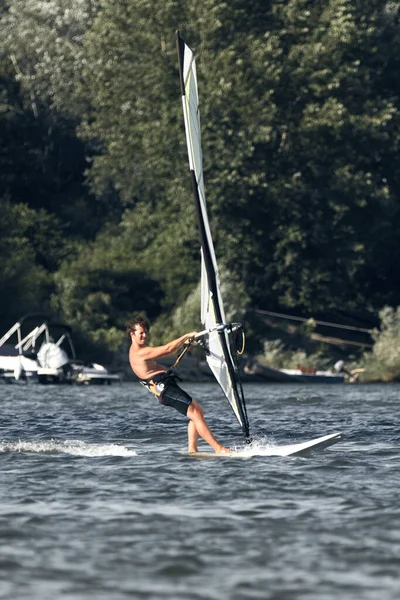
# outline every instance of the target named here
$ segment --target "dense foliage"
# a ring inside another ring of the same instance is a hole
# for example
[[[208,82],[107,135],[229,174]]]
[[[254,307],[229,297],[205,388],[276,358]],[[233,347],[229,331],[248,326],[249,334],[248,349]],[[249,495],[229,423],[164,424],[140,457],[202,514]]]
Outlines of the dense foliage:
[[[389,307],[385,307],[379,312],[380,322],[380,328],[375,330],[373,334],[374,344],[372,352],[365,354],[358,366],[364,367],[364,372],[361,376],[361,381],[388,381],[386,382],[400,381],[400,306],[395,309]]]
[[[246,306],[295,311],[305,314],[349,311],[376,314],[385,305],[400,305],[400,204],[399,131],[400,2],[378,0],[234,0],[230,2],[181,0],[5,0],[0,6],[0,195],[1,206],[0,241],[1,331],[25,311],[46,308],[107,347],[117,348],[124,323],[132,312],[144,311],[153,319],[159,319],[159,333],[176,331],[183,323],[197,328],[193,296],[199,280],[199,250],[192,204],[181,109],[174,32],[177,28],[197,54],[206,185],[211,223],[221,270],[235,285],[231,310]]]

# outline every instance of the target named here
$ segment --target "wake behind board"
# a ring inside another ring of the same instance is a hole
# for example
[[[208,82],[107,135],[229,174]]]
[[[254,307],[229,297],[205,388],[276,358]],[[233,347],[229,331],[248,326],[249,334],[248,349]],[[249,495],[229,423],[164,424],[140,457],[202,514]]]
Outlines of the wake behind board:
[[[227,459],[236,458],[249,458],[258,456],[298,456],[305,455],[314,451],[324,449],[338,442],[342,439],[342,433],[334,433],[304,442],[293,444],[262,447],[254,448],[249,447],[242,450],[235,451],[229,454],[225,453],[202,452],[192,453],[182,453],[188,457],[197,459],[208,458],[223,458]]]

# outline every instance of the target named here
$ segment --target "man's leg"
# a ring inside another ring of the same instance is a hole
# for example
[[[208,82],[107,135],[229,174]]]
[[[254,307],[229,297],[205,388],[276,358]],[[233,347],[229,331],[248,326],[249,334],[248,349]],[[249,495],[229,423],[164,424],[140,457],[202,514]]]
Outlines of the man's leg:
[[[197,447],[198,433],[194,423],[191,419],[188,424],[188,451],[191,452],[196,452],[198,451]]]
[[[203,416],[203,411],[199,405],[193,400],[187,411],[187,416],[191,421],[198,435],[199,435],[213,448],[215,452],[231,452],[217,441],[211,432]],[[189,452],[193,451],[190,444],[193,443],[189,436],[193,433],[193,429],[188,428],[189,442]],[[193,446],[197,448],[197,443]]]

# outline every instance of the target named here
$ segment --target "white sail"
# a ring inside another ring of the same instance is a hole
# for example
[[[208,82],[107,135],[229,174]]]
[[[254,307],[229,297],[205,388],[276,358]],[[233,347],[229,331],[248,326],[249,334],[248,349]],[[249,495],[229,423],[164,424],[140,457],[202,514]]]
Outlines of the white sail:
[[[201,240],[201,321],[205,330],[209,331],[206,342],[206,359],[216,379],[220,385],[228,401],[240,424],[246,437],[250,435],[245,404],[238,371],[233,355],[235,351],[232,347],[232,328],[227,324],[222,300],[220,280],[213,242],[208,218],[204,186],[198,93],[195,58],[193,52],[177,33],[177,44],[180,68],[182,99],[189,164],[191,172]]]

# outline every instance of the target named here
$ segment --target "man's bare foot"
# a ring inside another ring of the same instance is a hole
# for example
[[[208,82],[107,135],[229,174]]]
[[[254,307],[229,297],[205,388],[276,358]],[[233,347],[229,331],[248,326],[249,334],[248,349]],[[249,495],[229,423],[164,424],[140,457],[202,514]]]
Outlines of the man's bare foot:
[[[196,447],[192,448],[190,448],[188,449],[188,453],[196,453],[198,452],[198,448]]]
[[[223,454],[229,454],[233,452],[229,449],[223,446],[222,446],[217,450],[215,450],[216,453]]]

